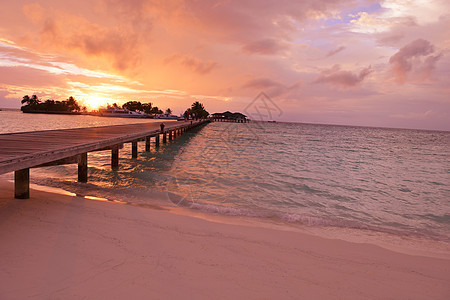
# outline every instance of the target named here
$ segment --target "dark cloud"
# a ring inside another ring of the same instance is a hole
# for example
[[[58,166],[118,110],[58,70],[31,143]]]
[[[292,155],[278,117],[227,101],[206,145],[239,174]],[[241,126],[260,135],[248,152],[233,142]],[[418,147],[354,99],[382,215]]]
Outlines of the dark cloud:
[[[434,47],[430,42],[424,39],[417,39],[406,45],[390,58],[389,62],[396,77],[398,82],[403,83],[406,81],[408,74],[412,73],[417,78],[424,79],[428,78],[435,67],[436,62],[441,58],[442,54],[432,55],[435,52]]]
[[[323,71],[320,75],[314,82],[317,83],[330,83],[338,86],[347,87],[351,87],[355,86],[359,84],[373,71],[371,67],[372,66],[362,69],[359,73],[355,73],[350,71],[341,70],[339,65],[335,65],[330,69]]]

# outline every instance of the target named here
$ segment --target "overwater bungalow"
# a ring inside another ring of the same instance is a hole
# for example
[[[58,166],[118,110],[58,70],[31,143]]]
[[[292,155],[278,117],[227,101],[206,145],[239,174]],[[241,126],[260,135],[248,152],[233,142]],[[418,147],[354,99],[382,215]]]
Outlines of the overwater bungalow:
[[[220,113],[216,113],[212,114],[211,119],[218,122],[232,122],[245,123],[250,121],[247,117],[247,116],[243,114],[238,112],[232,113],[229,111],[225,111],[227,112]]]

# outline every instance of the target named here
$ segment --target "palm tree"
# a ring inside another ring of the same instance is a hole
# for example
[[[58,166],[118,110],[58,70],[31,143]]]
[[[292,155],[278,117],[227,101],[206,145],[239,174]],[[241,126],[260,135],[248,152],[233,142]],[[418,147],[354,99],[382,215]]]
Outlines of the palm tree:
[[[169,107],[166,111],[166,114],[172,114],[172,111]]]
[[[25,95],[22,100],[21,103],[22,104],[26,104],[24,103],[30,104],[30,97],[27,95]]]
[[[152,112],[152,103],[143,103],[142,106],[143,111],[147,114],[151,114]]]
[[[209,114],[204,108],[203,104],[198,101],[197,101],[192,104],[190,109],[189,111],[191,115],[195,116],[196,119],[201,118],[206,118]]]
[[[22,111],[36,110],[38,107],[40,103],[40,101],[36,95],[32,95],[31,99],[28,95],[25,95],[21,101],[22,104],[24,104],[21,108]]]
[[[26,105],[33,106],[39,103],[40,101],[36,95],[32,95],[31,99],[28,95],[25,95],[22,100],[21,103],[24,104],[26,103]]]
[[[195,111],[200,111],[204,110],[204,108],[203,104],[198,101],[197,101],[193,103],[191,107],[192,110]]]
[[[69,112],[74,111],[79,111],[80,109],[80,107],[77,102],[74,98],[75,97],[70,96],[68,100],[67,98],[65,105],[66,103],[67,109]]]

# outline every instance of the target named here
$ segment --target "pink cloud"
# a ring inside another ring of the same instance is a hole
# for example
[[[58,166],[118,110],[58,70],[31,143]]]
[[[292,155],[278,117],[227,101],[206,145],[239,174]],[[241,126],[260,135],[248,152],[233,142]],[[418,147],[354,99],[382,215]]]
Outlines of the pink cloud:
[[[363,69],[358,73],[353,73],[355,72],[341,70],[339,65],[334,65],[332,68],[324,71],[321,74],[314,82],[317,83],[331,83],[331,84],[343,87],[351,87],[355,86],[359,84],[373,71],[370,65]]]
[[[257,78],[247,81],[242,87],[247,89],[251,89],[255,90],[259,92],[263,91],[267,93],[269,96],[274,97],[280,96],[297,92],[301,89],[301,82],[299,81],[289,86],[273,80],[269,78]]]
[[[417,39],[408,44],[403,47],[388,60],[399,83],[403,83],[406,81],[408,74],[413,73],[422,80],[428,78],[434,68],[437,61],[441,58],[442,54],[430,55],[434,53],[434,46],[429,41],[422,39]],[[422,57],[425,59],[422,61]]]
[[[337,48],[332,50],[327,53],[326,57],[329,57],[334,55],[344,50],[346,48],[343,46],[341,46]]]
[[[252,54],[254,53],[268,55],[273,55],[281,53],[288,49],[289,49],[289,45],[286,43],[282,41],[273,39],[264,39],[256,41],[247,44],[242,47],[244,48],[242,48],[245,53]]]
[[[325,16],[331,14],[331,10],[336,9],[349,0],[328,0],[306,1],[278,0],[260,0],[256,2],[252,0],[242,0],[240,1],[185,1],[184,4],[189,17],[193,18],[192,23],[200,25],[201,29],[207,32],[212,32],[215,34],[211,38],[216,39],[237,41],[245,45],[250,41],[260,41],[266,39],[273,39],[289,41],[293,39],[295,34],[299,31],[298,23],[305,21],[316,16]]]
[[[218,63],[211,60],[207,61],[203,61],[200,59],[189,55],[185,55],[175,54],[164,59],[164,63],[178,63],[184,66],[190,70],[199,74],[204,75],[209,73],[213,70],[218,67]]]

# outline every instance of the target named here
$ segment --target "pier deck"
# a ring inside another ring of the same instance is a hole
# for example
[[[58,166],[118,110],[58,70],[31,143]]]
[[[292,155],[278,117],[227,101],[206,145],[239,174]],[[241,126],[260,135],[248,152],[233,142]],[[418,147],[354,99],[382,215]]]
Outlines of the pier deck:
[[[185,131],[210,121],[190,121],[184,122],[163,120],[165,133],[161,133],[160,122],[145,123],[99,127],[41,131],[5,134],[0,134],[0,174],[15,171],[15,198],[29,198],[29,168],[70,163],[78,163],[78,180],[83,182],[87,181],[87,157],[86,153],[101,150],[112,150],[112,167],[118,167],[118,152],[124,143],[132,142],[132,156],[137,158],[137,141],[145,141],[148,152],[150,144],[150,138],[155,137],[156,145],[159,145],[159,136],[163,135],[163,143],[167,141],[167,134],[170,140]]]

